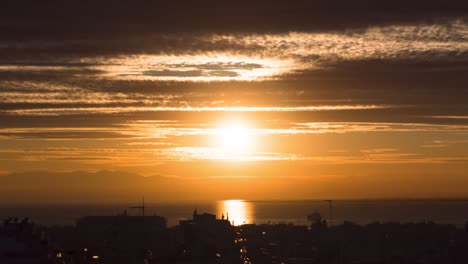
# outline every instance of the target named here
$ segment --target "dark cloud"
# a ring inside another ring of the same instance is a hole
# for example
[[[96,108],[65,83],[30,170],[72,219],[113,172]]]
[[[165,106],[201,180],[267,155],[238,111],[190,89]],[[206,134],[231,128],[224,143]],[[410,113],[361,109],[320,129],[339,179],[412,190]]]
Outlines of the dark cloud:
[[[236,72],[223,70],[212,70],[208,71],[194,70],[185,71],[173,70],[148,70],[150,71],[145,71],[144,70],[143,75],[149,76],[168,77],[207,77],[211,76],[224,77],[235,77],[239,75]]]
[[[82,68],[64,67],[65,68],[55,70],[43,69],[32,70],[27,68],[22,69],[20,65],[20,67],[15,69],[0,69],[0,80],[5,81],[21,81],[25,80],[42,81],[55,81],[59,80],[72,78],[76,77],[93,76],[102,73],[102,71],[91,69]]]
[[[27,36],[33,37],[82,36],[91,34],[97,37],[102,34],[133,34],[153,32],[265,32],[272,32],[296,30],[328,30],[367,26],[371,24],[403,23],[421,20],[428,20],[439,17],[461,16],[466,15],[468,4],[463,0],[442,1],[438,0],[390,1],[378,1],[364,0],[345,2],[336,0],[320,1],[297,0],[292,2],[278,1],[222,1],[208,0],[192,2],[182,1],[135,1],[131,3],[124,1],[81,1],[73,3],[58,1],[40,1],[26,0],[24,1],[11,1],[2,4],[1,14],[2,38],[12,38],[21,39]]]
[[[65,139],[67,140],[72,139],[76,140],[95,139],[100,139],[98,138],[107,139],[127,139],[135,137],[128,135],[123,135],[117,132],[106,132],[102,131],[90,132],[80,132],[78,128],[77,131],[68,132],[56,131],[52,130],[45,132],[36,131],[32,131],[32,130],[24,132],[20,131],[4,132],[0,130],[0,138],[1,136],[13,139]]]
[[[166,77],[170,76],[179,77],[197,77],[204,76],[203,72],[199,70],[180,71],[174,70],[148,70],[150,71],[145,71],[144,70],[143,75],[152,76]]]
[[[0,144],[25,151],[31,146],[49,146],[50,142],[67,146],[99,139],[98,147],[119,149],[123,145],[110,145],[109,141],[138,141],[142,135],[155,139],[165,128],[177,132],[180,126],[195,128],[199,125],[216,126],[220,120],[239,117],[251,120],[260,127],[271,121],[280,120],[283,128],[293,128],[295,123],[322,122],[386,122],[396,124],[424,123],[428,125],[467,125],[467,118],[449,118],[455,116],[468,116],[468,38],[468,1],[417,0],[373,1],[369,0],[349,1],[328,0],[314,1],[139,1],[48,1],[19,0],[2,3],[0,11]],[[177,108],[200,107],[290,107],[294,111],[226,112],[179,112]],[[113,162],[103,155],[87,156],[71,151],[69,156],[37,154],[27,158],[83,162]],[[153,124],[132,127],[135,121],[176,121],[164,127]],[[327,110],[316,111],[302,110],[298,107],[330,106]],[[164,162],[164,158],[158,157],[150,163]],[[450,127],[446,135],[457,132],[456,128]],[[385,139],[397,140],[397,133]],[[83,175],[88,180],[99,175]],[[191,141],[184,141],[185,147],[190,147]],[[466,133],[466,129],[459,129],[459,133]],[[15,164],[8,163],[9,171]]]
[[[254,63],[250,63],[239,62],[235,63],[217,63],[195,64],[174,64],[173,67],[193,67],[204,70],[217,71],[232,70],[241,69],[246,70],[250,70],[258,68],[263,68],[263,66],[259,64]]]

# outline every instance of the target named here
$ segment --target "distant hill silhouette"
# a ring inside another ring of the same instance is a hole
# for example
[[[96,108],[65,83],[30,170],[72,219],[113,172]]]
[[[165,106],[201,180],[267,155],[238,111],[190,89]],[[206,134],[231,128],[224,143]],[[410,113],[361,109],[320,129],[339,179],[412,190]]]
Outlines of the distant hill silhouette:
[[[111,171],[87,172],[83,171],[65,172],[34,171],[32,172],[12,173],[5,176],[0,176],[0,197],[4,203],[27,202],[49,202],[53,203],[62,202],[116,202],[131,201],[143,195],[153,196],[155,198],[166,199],[173,198],[173,193],[177,191],[177,185],[174,180],[168,178],[155,176],[151,177],[144,177],[140,175],[131,173]]]
[[[467,183],[465,177],[455,176],[445,178],[453,181],[453,185],[445,186],[438,184],[436,175],[427,175],[424,181],[420,181],[417,176],[397,175],[390,177],[314,177],[306,178],[284,177],[217,177],[209,178],[195,177],[191,178],[158,176],[144,176],[134,173],[118,171],[100,171],[96,172],[76,171],[70,172],[30,171],[0,175],[0,204],[35,203],[127,203],[139,200],[143,195],[149,201],[173,202],[192,200],[205,201],[223,199],[280,200],[293,199],[337,199],[406,198],[458,198],[467,197],[466,190]],[[449,192],[447,187],[451,187]]]
[[[175,178],[160,176],[153,176],[145,177],[135,173],[116,171],[104,171],[92,172],[80,171],[66,172],[33,171],[29,172],[13,173],[0,176],[0,204],[31,203],[126,203],[138,200],[143,196],[149,201],[209,200],[218,199],[232,199],[240,197],[250,199],[269,199],[275,197],[282,199],[286,198],[292,193],[284,192],[287,185],[283,183],[284,179],[250,178]]]

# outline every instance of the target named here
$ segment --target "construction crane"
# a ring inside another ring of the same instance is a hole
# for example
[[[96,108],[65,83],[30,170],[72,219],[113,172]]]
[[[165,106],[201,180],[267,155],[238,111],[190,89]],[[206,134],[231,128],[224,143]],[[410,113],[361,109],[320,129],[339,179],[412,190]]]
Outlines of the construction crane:
[[[128,208],[135,209],[140,209],[142,213],[142,216],[145,216],[145,201],[143,196],[142,198],[142,202],[141,206],[133,206]]]

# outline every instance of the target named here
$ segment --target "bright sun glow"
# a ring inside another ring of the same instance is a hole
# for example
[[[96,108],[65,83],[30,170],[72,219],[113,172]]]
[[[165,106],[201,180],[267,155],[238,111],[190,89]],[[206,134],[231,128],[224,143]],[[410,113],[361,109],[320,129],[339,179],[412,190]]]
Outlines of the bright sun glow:
[[[249,130],[248,126],[244,123],[239,121],[231,121],[224,124],[216,130],[216,134],[218,142],[218,148],[225,154],[245,154],[250,151],[253,143]]]

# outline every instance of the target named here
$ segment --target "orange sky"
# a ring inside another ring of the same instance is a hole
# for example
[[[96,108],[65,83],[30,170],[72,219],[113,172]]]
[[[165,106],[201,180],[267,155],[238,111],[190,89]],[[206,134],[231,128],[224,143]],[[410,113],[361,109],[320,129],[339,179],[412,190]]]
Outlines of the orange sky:
[[[22,201],[113,201],[131,199],[142,192],[152,199],[290,199],[432,197],[464,197],[468,195],[468,59],[467,19],[462,6],[440,6],[436,0],[425,4],[425,9],[415,13],[405,1],[388,2],[393,8],[385,9],[365,3],[349,7],[330,1],[312,6],[305,2],[285,7],[281,4],[264,6],[240,1],[238,9],[228,4],[219,6],[215,15],[209,5],[197,9],[201,17],[195,17],[190,6],[152,6],[130,7],[98,5],[88,8],[85,3],[77,12],[89,12],[84,15],[68,16],[66,12],[51,13],[47,8],[36,6],[37,13],[3,14],[4,33],[0,40],[0,181],[1,198]],[[146,10],[165,10],[161,16],[146,14]],[[282,20],[274,19],[285,8],[290,11],[281,15]],[[325,9],[331,17],[321,16]],[[28,16],[36,23],[25,22]]]

